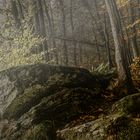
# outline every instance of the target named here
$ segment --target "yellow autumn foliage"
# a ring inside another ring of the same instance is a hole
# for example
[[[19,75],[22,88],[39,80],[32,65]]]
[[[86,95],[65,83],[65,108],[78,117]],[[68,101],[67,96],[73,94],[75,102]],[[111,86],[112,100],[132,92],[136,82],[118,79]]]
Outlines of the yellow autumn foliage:
[[[8,28],[3,31],[3,36],[6,38],[2,43],[0,47],[0,70],[6,69],[10,67],[21,65],[29,64],[33,64],[41,62],[43,62],[43,54],[41,53],[31,53],[31,49],[34,47],[38,47],[43,43],[44,39],[40,37],[33,34],[32,29],[28,28],[28,26],[24,26],[22,30],[15,30],[11,28]]]
[[[136,20],[133,24],[129,24],[127,27],[127,29],[130,29],[134,27],[135,26],[140,24],[140,19]]]
[[[133,62],[130,67],[131,69],[132,79],[135,85],[135,86],[140,87],[140,57],[135,57],[137,58],[134,58]]]

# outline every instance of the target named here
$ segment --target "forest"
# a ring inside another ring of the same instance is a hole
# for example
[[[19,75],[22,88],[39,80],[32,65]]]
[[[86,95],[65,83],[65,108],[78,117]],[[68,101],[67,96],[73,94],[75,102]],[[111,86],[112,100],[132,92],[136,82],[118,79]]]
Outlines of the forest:
[[[140,0],[0,0],[0,140],[140,140],[140,46]]]

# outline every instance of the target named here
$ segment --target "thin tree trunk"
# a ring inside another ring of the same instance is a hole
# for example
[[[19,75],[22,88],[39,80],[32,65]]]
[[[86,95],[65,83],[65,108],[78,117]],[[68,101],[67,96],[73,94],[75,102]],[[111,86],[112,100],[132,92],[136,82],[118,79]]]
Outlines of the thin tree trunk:
[[[92,30],[94,35],[95,43],[96,41],[95,45],[96,43],[96,48],[99,62],[100,62],[100,57],[101,55],[99,46],[97,44],[98,44],[98,40],[96,36],[96,30],[97,32],[100,36],[103,42],[104,40],[104,39],[101,29],[98,25],[97,20],[93,14],[92,13],[91,7],[90,6],[88,2],[89,1],[82,0],[83,5],[84,5],[89,12],[90,15],[92,19],[92,23],[93,29]]]
[[[20,0],[17,0],[18,6],[19,6],[20,16],[21,19],[25,19],[24,18],[23,8]]]
[[[72,32],[72,37],[74,41],[74,29],[73,16],[73,0],[71,0],[70,13],[70,20]],[[74,57],[74,65],[77,66],[77,53],[76,42],[73,41],[73,45],[74,47],[73,51]]]
[[[40,31],[41,36],[45,38],[45,40],[42,45],[44,54],[44,58],[46,61],[47,63],[49,61],[49,57],[48,46],[46,39],[46,29],[44,17],[44,13],[42,4],[42,0],[37,0],[37,4],[39,17]]]
[[[111,56],[110,48],[110,44],[109,35],[107,29],[107,25],[106,16],[104,16],[104,29],[105,41],[105,45],[107,49],[108,61],[109,69],[113,67],[113,64]]]
[[[139,55],[139,49],[138,51],[137,39],[136,28],[134,25],[131,29],[131,34],[132,36],[130,40],[131,40],[131,44],[133,52],[133,56],[136,57],[140,56]],[[135,18],[134,17],[135,13],[134,9],[132,5],[132,0],[130,0],[129,3],[129,10],[130,20],[130,24],[133,24],[135,22]]]
[[[32,3],[29,4],[32,4],[34,7],[33,12],[33,16],[34,30],[36,35],[39,35],[40,33],[40,29],[39,18],[37,5],[37,1],[35,0],[33,0]]]
[[[63,35],[64,39],[65,38],[66,34],[66,19],[65,15],[64,6],[63,0],[59,0],[59,3],[62,14],[62,21]],[[63,47],[63,51],[64,61],[64,65],[68,65],[68,53],[67,44],[65,40],[64,40]]]
[[[45,11],[48,21],[50,32],[50,39],[52,40],[53,46],[53,52],[54,56],[53,56],[55,59],[55,63],[58,64],[58,55],[56,49],[56,43],[54,37],[54,32],[53,19],[53,14],[52,16],[53,12],[52,14],[52,8],[49,0],[50,15],[49,12],[48,7],[45,0],[43,0],[45,9]]]
[[[15,0],[11,0],[11,11],[15,21],[16,27],[19,28],[21,24],[20,21],[19,14],[16,1]]]

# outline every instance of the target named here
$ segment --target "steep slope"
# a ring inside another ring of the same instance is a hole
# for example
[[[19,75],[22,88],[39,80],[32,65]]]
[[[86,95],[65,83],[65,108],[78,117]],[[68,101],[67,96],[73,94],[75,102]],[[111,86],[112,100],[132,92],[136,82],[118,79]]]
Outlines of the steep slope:
[[[50,133],[54,133],[59,128],[61,128],[67,123],[73,119],[77,116],[89,110],[89,106],[93,104],[94,105],[98,104],[97,100],[100,96],[98,93],[100,86],[98,81],[96,77],[92,76],[87,70],[83,69],[67,67],[62,67],[58,66],[58,67],[47,65],[41,64],[36,65],[32,65],[12,68],[7,70],[0,73],[0,99],[1,97],[0,104],[1,118],[1,122],[5,122],[3,124],[1,135],[2,135],[1,139],[8,139],[12,140],[19,139],[36,139],[34,138],[25,138],[23,134],[27,132],[29,133],[33,133],[33,131],[40,131],[37,129],[45,129],[45,137],[49,137],[46,133],[48,131],[50,132],[51,129],[55,129]],[[38,132],[34,132],[40,137],[41,134]],[[52,137],[55,137],[55,134],[53,134]]]
[[[112,100],[108,99],[105,94],[112,94],[105,90],[109,82],[110,78],[102,76],[94,76],[88,71],[84,69],[68,67],[53,66],[42,64],[35,65],[30,65],[12,68],[5,71],[0,72],[0,109],[1,113],[0,126],[0,139],[3,140],[95,140],[140,140],[140,121],[139,117],[140,111],[140,93],[138,93],[124,97],[120,96],[120,97]]]

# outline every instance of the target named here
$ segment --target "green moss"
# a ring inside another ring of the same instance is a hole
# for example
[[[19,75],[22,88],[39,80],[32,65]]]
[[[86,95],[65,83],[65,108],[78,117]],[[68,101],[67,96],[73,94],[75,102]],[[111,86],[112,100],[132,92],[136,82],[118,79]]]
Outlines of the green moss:
[[[56,135],[55,131],[57,130],[54,130],[53,123],[52,121],[44,121],[36,125],[31,126],[28,130],[26,130],[25,134],[27,135],[22,134],[22,136],[20,136],[20,140],[43,140],[56,139]]]
[[[11,118],[17,119],[25,113],[27,112],[33,107],[39,104],[43,98],[48,97],[56,93],[62,89],[61,84],[59,87],[56,82],[52,81],[48,81],[44,86],[40,85],[35,85],[25,90],[23,94],[15,98],[11,104],[9,105],[4,114],[4,117],[8,119]]]
[[[123,98],[115,103],[113,106],[111,111],[114,112],[120,112],[128,114],[130,114],[134,115],[140,113],[140,93],[136,93],[138,94],[130,95],[128,96]]]
[[[54,85],[54,84],[58,86],[71,87],[75,87],[75,86],[77,83],[78,81],[78,84],[81,82],[76,80],[77,76],[77,73],[76,73],[72,75],[68,74],[67,76],[62,73],[60,74],[56,74],[50,77],[48,80],[47,84],[50,86]]]
[[[33,86],[25,90],[24,94],[23,94],[16,98],[6,110],[5,114],[4,112],[4,117],[7,118],[19,118],[20,116],[28,111],[29,111],[30,108],[39,103],[41,99],[45,96],[46,92],[46,88],[44,86],[38,85],[34,85],[36,86]]]
[[[113,136],[114,139],[119,140],[140,140],[140,122],[136,119],[126,116],[128,115],[124,115],[118,118],[114,121],[112,122],[107,131],[108,131],[108,137],[109,135]]]
[[[15,98],[10,105],[11,106],[8,106],[4,114],[4,117],[9,119],[10,118],[18,119],[21,116],[25,113],[27,112],[33,107],[40,103],[41,99],[48,96],[53,95],[59,91],[60,91],[65,88],[69,88],[80,87],[81,85],[80,81],[79,81],[75,80],[77,79],[78,72],[72,75],[68,74],[67,76],[62,73],[53,75],[54,76],[50,76],[47,82],[46,84],[45,82],[46,87],[44,86],[39,85],[35,85],[25,90],[25,92],[21,95]],[[82,83],[83,81],[83,80],[81,81]]]
[[[140,140],[140,123],[139,123],[135,121],[131,121],[127,126],[123,126],[118,129],[120,129],[117,134],[117,140]]]
[[[31,128],[26,131],[26,135],[23,135],[21,139],[22,140],[47,140],[48,139],[47,132],[45,125],[41,123],[42,124],[35,125],[37,126],[32,126]]]

